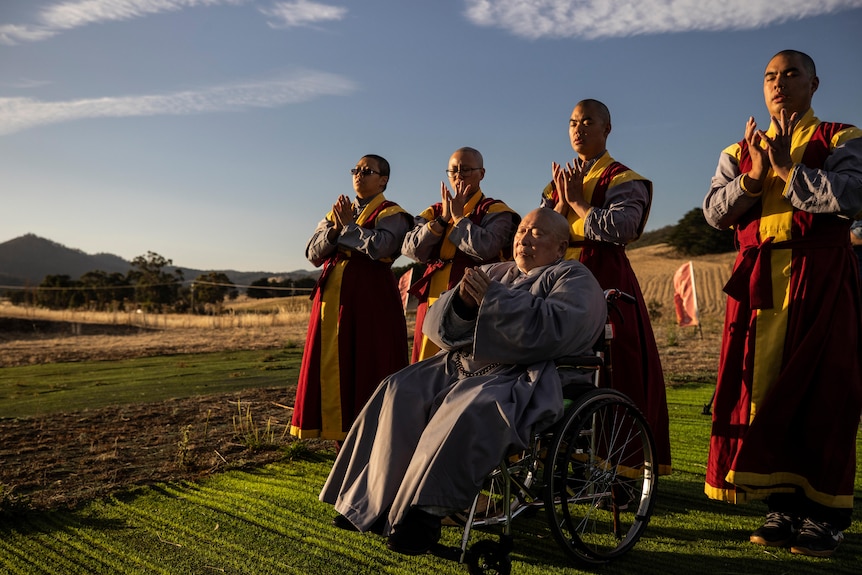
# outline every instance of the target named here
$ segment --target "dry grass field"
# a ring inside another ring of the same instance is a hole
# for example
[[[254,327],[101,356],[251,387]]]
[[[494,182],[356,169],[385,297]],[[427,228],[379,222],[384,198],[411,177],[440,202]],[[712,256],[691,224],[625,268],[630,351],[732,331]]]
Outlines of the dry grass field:
[[[119,359],[166,354],[193,353],[230,349],[237,350],[271,349],[289,345],[301,345],[305,338],[310,304],[307,296],[272,300],[238,300],[226,314],[215,316],[180,314],[148,314],[50,310],[0,304],[0,367],[7,366],[95,359]]]

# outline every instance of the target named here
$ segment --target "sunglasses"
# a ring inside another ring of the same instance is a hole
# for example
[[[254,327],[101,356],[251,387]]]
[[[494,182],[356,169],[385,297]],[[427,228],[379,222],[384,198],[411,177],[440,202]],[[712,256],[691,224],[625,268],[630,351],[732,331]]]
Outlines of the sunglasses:
[[[381,175],[380,171],[376,171],[369,168],[359,168],[355,167],[350,169],[350,174],[354,175],[362,174],[360,175],[365,176],[376,174]]]

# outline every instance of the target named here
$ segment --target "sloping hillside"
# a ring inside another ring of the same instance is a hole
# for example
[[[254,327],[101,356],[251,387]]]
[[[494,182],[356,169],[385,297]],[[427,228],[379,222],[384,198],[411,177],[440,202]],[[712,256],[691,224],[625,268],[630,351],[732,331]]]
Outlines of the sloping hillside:
[[[32,234],[27,234],[0,244],[0,275],[8,285],[38,284],[48,275],[67,275],[74,279],[89,271],[99,270],[111,273],[116,272],[125,274],[130,269],[130,264],[118,256],[105,253],[90,255],[80,250],[69,248],[58,243]]]
[[[736,255],[735,253],[718,254],[695,257],[678,256],[668,244],[658,244],[628,251],[628,255],[638,279],[647,302],[657,301],[667,313],[673,314],[673,275],[679,267],[690,260],[693,264],[699,311],[703,314],[722,316],[724,312],[726,295],[722,289],[730,275]]]
[[[27,285],[38,285],[49,275],[66,275],[75,280],[87,272],[99,270],[105,272],[126,274],[132,267],[131,263],[118,256],[107,253],[90,254],[32,234],[28,234],[0,243],[0,285],[22,286]],[[311,277],[316,278],[321,270],[284,272],[217,270],[224,272],[232,282],[238,285],[248,285],[261,278],[274,276],[291,279]],[[186,280],[192,280],[206,271],[181,267]],[[167,270],[175,270],[178,266],[169,266]]]

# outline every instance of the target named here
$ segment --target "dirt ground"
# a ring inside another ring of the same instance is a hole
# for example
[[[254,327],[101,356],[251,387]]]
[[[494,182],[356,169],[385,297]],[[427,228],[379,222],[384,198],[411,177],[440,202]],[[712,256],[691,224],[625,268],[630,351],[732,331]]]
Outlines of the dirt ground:
[[[294,441],[284,430],[290,421],[293,390],[281,387],[172,400],[17,419],[0,419],[0,510],[48,509],[69,507],[134,486],[167,481],[195,480],[226,469],[263,465],[284,457],[286,446]],[[99,359],[118,359],[165,353],[184,353],[236,349],[257,349],[278,347],[286,334],[272,333],[265,337],[248,329],[222,330],[193,334],[183,330],[149,333],[124,326],[83,326],[70,333],[69,325],[35,325],[30,319],[23,323],[0,318],[0,366]],[[328,442],[318,441],[305,444],[312,449],[331,447]],[[236,402],[251,419],[238,417],[240,410]]]
[[[208,329],[204,328],[174,329],[149,329],[128,325],[77,323],[8,317],[0,317],[0,367],[47,363],[99,360],[115,360],[169,354],[212,352],[222,350],[274,349],[289,341],[302,341],[305,335],[304,330],[285,328],[244,328]]]

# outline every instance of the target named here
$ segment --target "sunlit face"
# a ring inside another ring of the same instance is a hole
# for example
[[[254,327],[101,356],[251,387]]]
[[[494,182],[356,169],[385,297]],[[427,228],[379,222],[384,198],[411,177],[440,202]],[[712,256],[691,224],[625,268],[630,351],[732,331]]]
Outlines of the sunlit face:
[[[810,108],[813,95],[819,84],[818,78],[810,74],[804,67],[802,58],[795,54],[789,55],[779,54],[772,59],[767,66],[764,75],[764,91],[765,103],[772,117],[780,117],[781,109],[786,110],[787,114],[796,113],[803,114]]]
[[[457,190],[462,186],[470,185],[473,192],[479,191],[480,183],[486,173],[480,158],[470,151],[458,150],[451,157],[447,169],[450,184],[452,188]]]
[[[574,109],[571,116],[569,126],[569,134],[572,147],[581,160],[590,160],[598,156],[605,151],[607,139],[611,128],[610,124],[598,107],[590,103],[579,103]]]
[[[532,211],[526,215],[519,225],[514,236],[513,248],[515,261],[521,271],[528,272],[532,269],[554,263],[564,255],[568,242],[553,232],[547,215],[540,211]]]
[[[375,159],[363,157],[357,163],[355,168],[360,171],[352,176],[354,189],[358,198],[369,198],[375,196],[383,191],[388,180],[388,176],[382,176],[379,172],[379,167]],[[371,170],[375,173],[363,174],[361,170]]]

